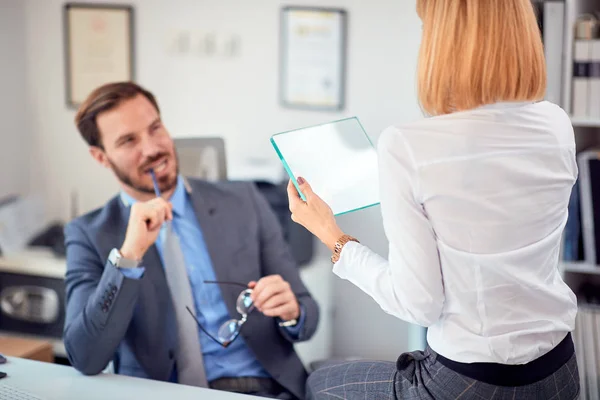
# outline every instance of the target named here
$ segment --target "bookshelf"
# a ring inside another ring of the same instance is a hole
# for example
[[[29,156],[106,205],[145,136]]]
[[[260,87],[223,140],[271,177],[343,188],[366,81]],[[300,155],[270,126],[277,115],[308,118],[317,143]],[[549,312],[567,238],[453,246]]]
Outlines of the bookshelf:
[[[560,27],[564,31],[562,43],[553,42],[543,44],[547,46],[562,46],[561,80],[560,97],[560,106],[569,113],[574,130],[578,153],[593,148],[600,148],[600,117],[573,116],[571,112],[573,108],[573,77],[575,29],[575,23],[582,14],[594,14],[599,15],[600,9],[600,0],[560,0],[559,2],[564,4],[564,19]],[[592,279],[591,277],[600,276],[600,266],[584,262],[561,262],[561,269],[566,281],[577,294],[577,288],[575,284],[582,279],[567,279],[576,274],[581,274],[583,279]],[[548,60],[548,75],[552,74],[558,66]],[[557,92],[558,88],[550,86],[557,83],[549,81],[549,92]],[[537,5],[551,1],[557,4],[557,0],[548,0],[546,1],[536,1]],[[552,26],[544,26],[543,30],[552,29]],[[543,11],[543,5],[539,8]]]
[[[589,13],[598,15],[600,11],[600,0],[564,0],[564,18],[565,20],[564,27],[563,58],[562,91],[562,107],[570,113],[572,111],[573,91],[572,84],[574,52],[575,29],[574,28],[577,18],[582,15]],[[574,127],[596,128],[600,128],[600,118],[580,117],[571,115],[571,120]]]
[[[558,2],[564,3],[564,20],[560,27],[564,31],[562,43],[552,42],[543,45],[562,46],[562,72],[561,76],[562,86],[559,91],[561,95],[560,106],[570,114],[573,108],[573,75],[574,57],[575,23],[582,14],[595,14],[600,18],[600,0],[562,0]],[[570,116],[574,131],[578,153],[593,148],[600,148],[600,117]],[[581,279],[567,279],[576,274],[581,274],[583,279],[592,279],[591,277],[600,276],[600,266],[584,262],[561,262],[561,268],[566,281],[576,293],[578,289],[575,284]],[[549,61],[548,65],[549,75],[559,67]],[[551,88],[554,83],[549,80],[549,92],[557,92],[557,88]],[[544,30],[553,28],[550,26],[544,26]],[[556,0],[547,0],[556,3]],[[547,3],[544,1],[537,4]]]
[[[596,275],[600,276],[600,268],[595,265],[583,262],[561,262],[561,268],[563,273],[574,273],[583,274]]]
[[[600,315],[598,305],[590,304],[590,300],[595,303],[594,297],[590,297],[590,290],[594,292],[596,285],[600,285],[600,265],[583,261],[571,262],[561,261],[559,268],[564,281],[568,284],[577,296],[579,309],[573,335],[578,358],[578,364],[581,382],[581,400],[592,400],[600,398],[598,387],[600,380]],[[574,129],[576,145],[578,154],[584,151],[594,148],[600,148],[600,117],[573,116],[573,79],[575,52],[575,23],[582,14],[595,14],[600,18],[600,0],[564,0],[564,21],[561,27],[564,31],[562,43],[552,42],[554,46],[562,45],[562,68],[560,93],[561,102],[560,106],[571,115],[571,121]],[[549,77],[553,68],[556,73],[557,63],[548,63]],[[549,89],[557,91],[556,87],[550,88],[553,83],[549,80]],[[580,225],[584,224],[580,219]]]
[[[574,128],[600,128],[600,118],[577,117],[571,116],[571,121]]]

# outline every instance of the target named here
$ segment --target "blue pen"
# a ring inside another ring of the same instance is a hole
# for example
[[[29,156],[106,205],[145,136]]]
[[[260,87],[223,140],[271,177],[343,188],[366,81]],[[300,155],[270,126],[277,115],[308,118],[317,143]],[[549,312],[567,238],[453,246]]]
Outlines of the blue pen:
[[[154,188],[155,193],[157,197],[161,197],[161,193],[159,187],[155,173],[153,169],[151,169],[150,172],[153,182]]]
[[[155,193],[157,197],[161,197],[161,194],[158,183],[155,173],[153,169],[151,169],[150,172],[153,182],[154,188]],[[169,220],[167,220],[164,222],[169,229],[170,229],[171,225]]]

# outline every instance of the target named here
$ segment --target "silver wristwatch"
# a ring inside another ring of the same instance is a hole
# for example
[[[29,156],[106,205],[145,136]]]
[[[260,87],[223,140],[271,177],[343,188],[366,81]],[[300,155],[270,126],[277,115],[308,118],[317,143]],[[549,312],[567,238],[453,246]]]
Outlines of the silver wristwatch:
[[[115,248],[113,248],[110,253],[108,259],[115,267],[122,268],[136,268],[140,265],[140,261],[136,260],[128,259],[122,256],[119,250]]]

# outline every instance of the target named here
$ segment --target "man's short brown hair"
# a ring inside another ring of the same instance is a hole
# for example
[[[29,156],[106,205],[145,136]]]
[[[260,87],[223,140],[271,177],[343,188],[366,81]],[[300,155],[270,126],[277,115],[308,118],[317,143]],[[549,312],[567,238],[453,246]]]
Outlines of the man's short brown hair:
[[[75,123],[82,137],[88,145],[103,148],[99,130],[97,124],[97,116],[101,113],[115,108],[120,105],[123,101],[131,99],[141,94],[149,100],[160,114],[159,106],[153,94],[140,86],[132,82],[117,82],[103,85],[94,90],[81,105],[75,117]]]

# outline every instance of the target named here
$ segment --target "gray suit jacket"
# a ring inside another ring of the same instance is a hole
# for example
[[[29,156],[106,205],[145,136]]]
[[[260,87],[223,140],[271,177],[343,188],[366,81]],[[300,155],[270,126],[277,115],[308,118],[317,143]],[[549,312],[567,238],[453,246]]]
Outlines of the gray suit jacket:
[[[129,209],[117,195],[102,208],[72,221],[65,228],[67,256],[66,289],[66,314],[64,341],[67,353],[72,365],[84,374],[98,374],[113,360],[117,373],[165,381],[169,379],[175,363],[174,354],[176,339],[174,312],[164,272],[156,247],[152,246],[143,258],[144,276],[138,280],[127,278],[107,260],[111,249],[120,247],[123,243],[129,216]],[[225,281],[248,282],[267,275],[278,274],[288,281],[306,313],[304,325],[297,341],[309,340],[315,332],[319,315],[318,306],[300,279],[298,270],[284,241],[279,224],[269,205],[251,183],[222,183],[214,184],[196,180],[188,180],[192,200],[218,280]],[[248,319],[241,333],[252,352],[268,373],[284,387],[299,398],[303,398],[307,374],[293,347],[294,340],[275,320],[254,312]],[[230,285],[221,285],[221,292],[231,317],[238,317],[235,304],[241,288]]]

